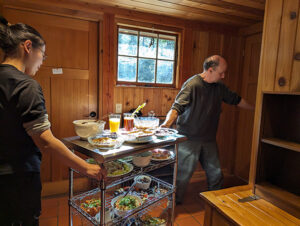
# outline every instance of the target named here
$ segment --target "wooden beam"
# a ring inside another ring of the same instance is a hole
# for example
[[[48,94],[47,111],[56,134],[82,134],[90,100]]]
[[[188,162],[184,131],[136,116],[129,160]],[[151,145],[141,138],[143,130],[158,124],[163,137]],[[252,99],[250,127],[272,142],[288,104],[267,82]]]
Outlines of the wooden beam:
[[[244,6],[248,7],[253,8],[264,10],[265,2],[265,0],[223,0],[224,2],[231,3],[238,5]]]
[[[227,9],[236,10],[244,12],[248,12],[251,11],[251,13],[259,16],[263,16],[264,12],[264,4],[260,3],[261,4],[254,4],[242,5],[239,1],[239,4],[236,3],[236,1],[232,1],[208,0],[190,0],[188,1],[195,2],[205,4],[222,7],[222,8]]]

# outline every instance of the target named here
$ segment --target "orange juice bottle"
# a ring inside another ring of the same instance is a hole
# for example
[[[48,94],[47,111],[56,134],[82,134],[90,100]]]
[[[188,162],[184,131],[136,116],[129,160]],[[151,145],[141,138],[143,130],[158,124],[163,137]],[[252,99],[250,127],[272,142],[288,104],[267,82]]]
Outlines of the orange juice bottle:
[[[120,124],[120,118],[110,118],[109,121],[110,131],[113,132],[118,132]]]

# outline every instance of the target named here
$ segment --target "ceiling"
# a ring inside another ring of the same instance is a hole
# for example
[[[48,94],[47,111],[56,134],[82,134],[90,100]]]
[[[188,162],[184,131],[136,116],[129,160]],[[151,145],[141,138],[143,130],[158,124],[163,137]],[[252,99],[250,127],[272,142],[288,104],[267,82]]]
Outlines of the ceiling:
[[[78,0],[82,2],[121,8],[150,13],[175,17],[184,19],[200,21],[219,23],[242,27],[254,24],[263,21],[265,0]]]

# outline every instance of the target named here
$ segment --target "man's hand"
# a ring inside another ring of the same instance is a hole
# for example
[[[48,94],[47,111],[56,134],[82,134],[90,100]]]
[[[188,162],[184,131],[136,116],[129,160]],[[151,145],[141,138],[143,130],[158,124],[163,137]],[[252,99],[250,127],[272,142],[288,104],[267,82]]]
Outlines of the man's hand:
[[[255,108],[253,105],[249,104],[246,100],[242,98],[240,102],[237,106],[243,109],[250,110],[252,110],[252,112]]]
[[[166,117],[166,120],[162,123],[160,127],[165,128],[170,128],[173,124],[177,118],[178,116],[178,112],[176,110],[172,109],[168,112],[168,113]]]

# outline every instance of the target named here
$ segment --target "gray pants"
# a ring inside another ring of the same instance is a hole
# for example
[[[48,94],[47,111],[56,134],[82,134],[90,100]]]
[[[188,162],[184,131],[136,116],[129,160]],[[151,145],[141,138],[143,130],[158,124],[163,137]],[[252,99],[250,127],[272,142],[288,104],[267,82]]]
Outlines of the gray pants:
[[[177,180],[176,203],[182,203],[184,194],[190,179],[195,171],[198,161],[200,161],[202,167],[205,171],[207,179],[208,190],[217,190],[222,188],[223,182],[223,175],[221,169],[219,160],[217,142],[204,143],[197,141],[191,141],[189,140],[179,144],[178,153],[178,169]]]

